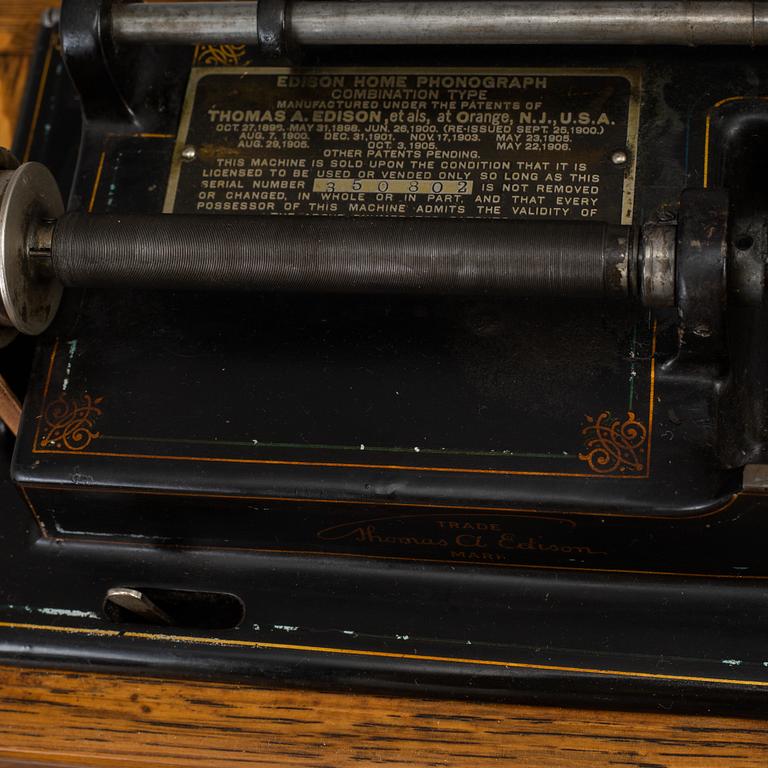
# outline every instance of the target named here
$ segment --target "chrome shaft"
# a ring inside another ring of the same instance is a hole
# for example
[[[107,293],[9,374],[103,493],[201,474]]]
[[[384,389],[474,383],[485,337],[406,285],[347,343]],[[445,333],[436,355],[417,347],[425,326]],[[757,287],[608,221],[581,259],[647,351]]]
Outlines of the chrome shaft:
[[[759,0],[581,0],[425,0],[410,2],[391,0],[287,0],[284,34],[295,46],[346,45],[437,45],[587,44],[636,45],[737,45],[754,46],[768,44],[768,2]],[[258,43],[257,2],[133,3],[117,5],[113,8],[112,33],[115,40],[122,43],[193,44]]]

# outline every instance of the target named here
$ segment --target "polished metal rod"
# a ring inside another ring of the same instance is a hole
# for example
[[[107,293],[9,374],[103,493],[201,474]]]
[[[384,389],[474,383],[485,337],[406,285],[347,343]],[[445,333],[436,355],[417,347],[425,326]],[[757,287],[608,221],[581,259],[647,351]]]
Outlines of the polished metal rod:
[[[426,0],[407,2],[395,0],[288,0],[285,33],[294,46],[347,45],[611,44],[622,45],[768,45],[768,0],[544,0]],[[159,3],[129,3],[114,6],[111,31],[117,42],[144,42],[160,44],[254,44],[258,42],[257,12],[258,2]]]

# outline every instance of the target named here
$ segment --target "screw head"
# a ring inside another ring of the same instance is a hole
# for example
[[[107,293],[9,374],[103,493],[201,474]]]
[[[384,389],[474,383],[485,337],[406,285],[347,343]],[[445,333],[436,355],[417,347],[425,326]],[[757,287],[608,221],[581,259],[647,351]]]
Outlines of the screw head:
[[[708,324],[704,323],[700,323],[693,328],[693,333],[697,336],[703,338],[709,338],[712,334],[711,329]]]
[[[181,152],[181,158],[185,161],[189,162],[195,159],[197,155],[197,151],[194,146],[188,145],[183,148]]]
[[[612,153],[611,158],[611,162],[615,165],[625,165],[628,161],[628,153],[624,150],[617,150]]]

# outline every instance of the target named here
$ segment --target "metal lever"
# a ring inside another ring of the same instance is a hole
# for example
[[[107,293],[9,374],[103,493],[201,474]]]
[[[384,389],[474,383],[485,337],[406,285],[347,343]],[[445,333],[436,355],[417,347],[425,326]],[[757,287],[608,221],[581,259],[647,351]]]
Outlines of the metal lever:
[[[137,589],[122,587],[108,589],[104,602],[112,603],[138,617],[147,623],[164,625],[169,626],[174,624],[173,619],[153,602],[146,594]]]

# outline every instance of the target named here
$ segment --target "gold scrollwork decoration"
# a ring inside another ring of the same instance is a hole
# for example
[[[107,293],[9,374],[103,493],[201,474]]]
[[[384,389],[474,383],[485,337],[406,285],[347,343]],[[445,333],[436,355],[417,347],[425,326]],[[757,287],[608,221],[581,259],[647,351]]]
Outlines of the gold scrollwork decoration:
[[[246,46],[243,44],[224,44],[220,45],[200,45],[196,48],[194,60],[195,65],[230,66],[239,64],[246,52]]]
[[[612,417],[609,411],[604,411],[597,418],[586,416],[587,424],[581,431],[585,439],[585,452],[577,454],[579,459],[586,462],[591,470],[598,474],[631,473],[641,473],[645,467],[645,446],[647,438],[647,429],[641,422],[637,421],[635,413],[628,411],[626,419]]]
[[[39,444],[43,448],[57,447],[72,451],[79,451],[84,449],[94,440],[100,437],[100,433],[94,430],[95,421],[102,413],[100,406],[104,397],[93,398],[87,393],[80,398],[69,398],[63,394],[47,405],[43,416],[46,427]]]

